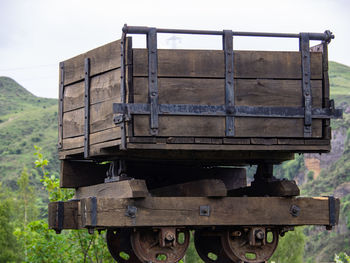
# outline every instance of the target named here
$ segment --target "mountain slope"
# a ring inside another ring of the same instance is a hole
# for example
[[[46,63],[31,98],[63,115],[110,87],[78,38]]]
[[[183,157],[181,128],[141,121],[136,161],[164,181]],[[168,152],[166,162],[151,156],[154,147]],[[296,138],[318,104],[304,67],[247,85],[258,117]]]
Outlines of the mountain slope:
[[[0,77],[0,181],[11,187],[16,187],[16,181],[23,167],[32,167],[34,159],[33,153],[34,151],[34,145],[40,146],[50,162],[50,170],[58,172],[58,165],[56,145],[57,139],[57,100],[37,97],[26,90],[13,80],[6,77]]]

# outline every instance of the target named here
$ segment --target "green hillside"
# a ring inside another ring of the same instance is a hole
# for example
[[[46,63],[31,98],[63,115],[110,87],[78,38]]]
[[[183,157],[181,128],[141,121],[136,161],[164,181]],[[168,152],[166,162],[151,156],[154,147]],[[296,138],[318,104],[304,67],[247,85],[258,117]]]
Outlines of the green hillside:
[[[50,171],[58,171],[58,165],[56,145],[57,137],[57,100],[37,97],[26,90],[13,80],[6,77],[0,77],[0,180],[3,184],[12,187],[16,187],[16,182],[20,173],[24,167],[31,168],[34,160],[33,151],[35,145],[42,147],[43,151],[50,161]]]

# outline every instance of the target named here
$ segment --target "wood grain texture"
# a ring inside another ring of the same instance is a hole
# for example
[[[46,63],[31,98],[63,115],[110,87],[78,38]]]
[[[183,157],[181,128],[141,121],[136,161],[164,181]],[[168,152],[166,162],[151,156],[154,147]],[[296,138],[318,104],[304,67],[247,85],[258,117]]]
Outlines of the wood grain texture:
[[[199,159],[201,158],[209,160],[211,158],[217,159],[214,157],[221,152],[226,154],[231,151],[230,155],[225,157],[221,156],[222,160],[232,160],[233,162],[238,159],[245,160],[242,150],[245,151],[250,156],[246,158],[251,158],[255,160],[257,155],[254,156],[254,151],[267,151],[260,156],[260,160],[269,159],[276,159],[282,161],[284,157],[293,159],[292,155],[288,155],[293,152],[330,152],[330,145],[252,145],[238,144],[214,145],[192,144],[162,144],[128,143],[128,149],[133,151],[138,150],[140,151],[140,155],[135,155],[141,157],[141,154],[146,154],[142,150],[187,151],[192,151],[187,155],[183,155],[183,158],[181,158],[181,154],[177,155],[177,158],[184,159],[195,155]],[[269,155],[275,151],[277,155],[282,154],[280,159],[276,156],[273,157]],[[155,156],[166,158],[166,152],[160,152],[160,154]],[[169,152],[169,157],[176,156]],[[214,155],[212,151],[216,151]],[[284,152],[288,157],[284,156]]]
[[[329,225],[329,211],[328,198],[324,197],[312,198],[303,197],[295,198],[271,197],[233,197],[217,198],[195,197],[148,197],[140,200],[97,198],[97,226],[110,227],[159,226],[168,226],[170,221],[172,226],[199,226],[222,225],[228,226],[235,225]],[[85,227],[91,225],[91,203],[90,199],[81,199],[82,221],[85,222]],[[136,218],[131,218],[125,215],[126,209],[129,204],[137,208]],[[199,210],[202,205],[210,206],[210,216],[199,216]],[[298,217],[293,217],[290,212],[291,205],[297,205],[300,209],[300,213]],[[339,198],[336,201],[336,219],[339,215]]]
[[[235,117],[235,137],[268,137],[303,138],[304,136],[304,119],[271,118],[257,118],[249,117],[251,118]],[[322,120],[313,119],[312,126],[312,138],[322,138]]]
[[[209,78],[224,78],[224,52],[219,50],[167,50],[163,49],[158,51],[158,77],[186,77]],[[259,51],[235,51],[234,64],[234,78],[267,78],[290,79],[301,79],[301,57],[299,52]],[[146,49],[133,49],[133,58],[134,76],[148,76],[148,57]],[[322,53],[311,53],[311,79],[322,79]]]
[[[179,116],[159,116],[159,136],[175,137],[179,136],[212,137],[225,137],[225,118],[223,117]],[[277,137],[304,138],[304,123],[303,119],[271,118],[235,117],[235,137]],[[149,136],[149,117],[145,115],[134,117],[134,136]],[[312,129],[313,129],[312,138],[318,138],[322,137],[322,120],[313,120]]]
[[[222,180],[212,179],[205,179],[201,180],[172,185],[160,188],[153,189],[151,192],[152,196],[163,197],[177,197],[181,196],[194,197],[206,196],[211,197],[223,197],[227,195],[227,190],[225,185]]]
[[[82,225],[80,209],[80,201],[78,200],[74,200],[70,201],[64,202],[64,208],[63,225],[63,229],[82,229]],[[48,204],[48,223],[49,229],[57,229],[58,227],[58,219],[57,215],[58,207],[58,202],[52,202]]]
[[[90,134],[90,145],[99,144],[97,143],[107,142],[112,140],[116,140],[121,138],[121,134],[120,127],[115,127],[113,128],[94,133]],[[67,138],[63,139],[63,150],[67,150],[77,148],[83,147],[84,145],[84,136],[77,136],[79,137]]]
[[[119,98],[115,97],[103,102],[97,103],[90,106],[90,132],[93,133],[107,129],[115,127],[113,120],[113,105]],[[84,134],[84,108],[79,108],[79,109],[63,113],[63,138],[66,138],[80,136]]]
[[[181,116],[159,116],[159,126],[158,135],[161,136],[171,137],[182,136],[217,137],[225,137],[225,117],[212,117],[190,116],[185,117]],[[134,116],[134,136],[149,136],[149,116]]]
[[[76,189],[75,198],[80,199],[91,197],[104,198],[138,198],[145,197],[149,196],[149,194],[146,184],[144,180],[125,180],[123,181],[106,183],[89,186],[84,187],[80,187]]]
[[[116,102],[120,102],[120,69],[116,69],[91,78],[90,85],[90,104],[94,104],[105,101],[111,98],[115,98]],[[84,96],[85,90],[84,85],[84,81],[82,81],[65,87],[64,96],[64,112],[70,111],[76,109],[84,107]]]
[[[235,105],[240,106],[274,106],[299,107],[303,107],[302,92],[302,84],[301,80],[252,79],[235,79]],[[159,104],[190,104],[213,105],[225,105],[225,83],[223,79],[173,78],[158,78],[159,100]],[[148,103],[148,78],[140,77],[135,77],[133,81],[134,85],[134,99],[135,103]],[[313,107],[322,107],[322,80],[313,80],[311,84],[313,100]]]
[[[68,85],[72,83],[80,81],[84,79],[84,59],[89,57],[91,66],[90,77],[110,70],[115,69],[120,67],[120,49],[120,40],[117,40],[77,56],[70,59],[64,61],[65,65],[65,73],[64,86]],[[131,38],[127,38],[127,44],[128,48],[126,49],[127,61],[131,63]]]

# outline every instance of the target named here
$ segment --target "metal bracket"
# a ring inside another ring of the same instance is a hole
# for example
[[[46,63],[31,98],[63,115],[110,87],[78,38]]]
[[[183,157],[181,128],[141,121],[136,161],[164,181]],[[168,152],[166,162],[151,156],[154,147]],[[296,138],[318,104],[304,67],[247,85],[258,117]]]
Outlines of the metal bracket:
[[[150,113],[150,134],[154,136],[158,135],[158,125],[159,127],[158,118],[158,69],[157,46],[157,33],[156,28],[149,28],[147,36],[148,58],[148,79],[149,93]]]
[[[126,216],[132,218],[136,218],[137,211],[137,207],[128,205],[127,208],[125,215]]]
[[[233,52],[233,38],[231,30],[223,30],[223,46],[225,58],[225,104],[227,109],[234,106],[234,65],[233,61],[234,57]],[[231,116],[226,116],[226,125],[225,132],[226,136],[235,136],[234,127],[234,118],[231,114]]]
[[[90,197],[91,203],[91,226],[94,227],[97,225],[97,199],[96,197],[92,197],[91,199]]]
[[[121,81],[120,85],[120,89],[121,103],[126,103],[126,95],[125,76],[125,58],[126,32],[123,31],[121,39],[121,72],[120,81]],[[125,150],[126,148],[126,126],[124,120],[121,120],[120,124],[121,134],[121,143],[120,148],[121,150]]]
[[[329,203],[329,225],[331,226],[335,226],[336,224],[336,209],[335,200],[334,196],[330,196],[328,197]]]
[[[85,116],[84,139],[84,158],[89,158],[89,146],[90,142],[89,138],[90,132],[90,60],[89,58],[85,58],[84,62],[85,76],[85,96],[84,100],[85,110]]]
[[[203,105],[181,104],[158,104],[158,115],[196,116],[227,116],[227,115],[239,117],[285,118],[304,118],[304,107],[265,107],[243,106],[235,106],[227,108],[223,105]],[[149,115],[151,111],[149,104],[130,103],[129,104],[113,103],[113,112],[116,114],[122,114],[126,112],[131,115]],[[319,119],[342,118],[342,109],[318,108],[313,108],[311,117]]]
[[[312,137],[312,99],[311,82],[310,59],[310,49],[309,42],[310,38],[308,33],[300,33],[300,44],[302,71],[302,85],[303,89],[304,107],[305,111],[304,124],[304,137]]]
[[[208,205],[202,205],[201,207],[200,205],[200,209],[199,213],[200,211],[200,216],[208,216],[209,218],[210,214],[210,206]]]
[[[59,113],[58,120],[59,130],[58,145],[58,149],[62,149],[63,145],[63,105],[64,87],[64,62],[60,62],[60,73],[59,92]]]
[[[60,234],[63,228],[64,224],[64,203],[63,201],[59,201],[57,204],[57,214],[56,223],[56,227],[55,229],[57,234]]]

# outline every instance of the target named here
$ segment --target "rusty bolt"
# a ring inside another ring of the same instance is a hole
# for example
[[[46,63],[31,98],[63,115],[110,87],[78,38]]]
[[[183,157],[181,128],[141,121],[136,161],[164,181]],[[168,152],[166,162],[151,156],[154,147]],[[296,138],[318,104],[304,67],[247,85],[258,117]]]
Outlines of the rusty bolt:
[[[174,233],[170,232],[166,232],[165,237],[166,240],[169,241],[173,241],[175,238]]]
[[[257,230],[255,233],[255,237],[260,240],[263,240],[265,237],[265,233],[261,230]]]

